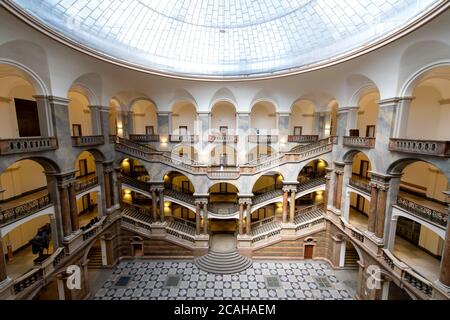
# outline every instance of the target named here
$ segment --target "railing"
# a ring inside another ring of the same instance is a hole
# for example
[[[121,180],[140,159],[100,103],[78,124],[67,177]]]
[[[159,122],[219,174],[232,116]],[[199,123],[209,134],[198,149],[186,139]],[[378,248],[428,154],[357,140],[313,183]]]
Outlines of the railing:
[[[44,270],[41,268],[37,269],[37,268],[32,270],[28,273],[16,280],[13,287],[14,287],[14,293],[17,294],[23,291],[31,286],[35,283],[41,280],[43,280],[44,276]]]
[[[318,204],[313,205],[303,208],[296,208],[295,211],[295,216],[302,215],[303,215],[309,212],[321,210],[324,210],[325,207],[323,203]]]
[[[150,225],[149,224],[144,222],[138,221],[130,217],[124,216],[122,219],[122,223],[124,223],[130,225],[130,226],[147,230],[151,232],[152,229]]]
[[[277,198],[283,195],[283,190],[281,189],[274,189],[270,191],[268,191],[262,194],[256,195],[253,198],[253,205],[256,205],[272,199]]]
[[[358,179],[350,178],[349,183],[349,185],[366,193],[371,193],[371,186],[369,185],[369,181],[360,180]]]
[[[57,139],[55,138],[39,138],[20,138],[8,139],[0,140],[0,155],[5,155],[21,153],[34,152],[39,152],[43,151],[54,150],[58,148]]]
[[[251,223],[251,229],[257,228],[264,225],[268,224],[275,221],[275,216],[274,216],[261,220]]]
[[[371,137],[361,137],[345,136],[343,141],[343,145],[345,146],[352,147],[368,148],[372,149],[376,147],[375,146],[376,139]]]
[[[276,135],[249,135],[248,138],[248,142],[253,143],[277,143],[278,141],[278,136]]]
[[[103,135],[94,135],[90,136],[84,136],[72,137],[72,145],[76,147],[94,146],[101,145],[105,143],[105,140]]]
[[[31,215],[53,204],[52,203],[49,194],[41,197],[37,199],[31,200],[26,203],[11,208],[5,209],[0,211],[0,225],[11,222],[23,217]]]
[[[445,157],[450,157],[450,141],[419,140],[405,139],[390,139],[389,150],[398,152],[418,154]]]
[[[238,212],[239,210],[239,205],[235,204],[230,204],[230,205],[226,207],[220,206],[222,205],[210,204],[208,207],[208,211],[215,214],[222,215],[232,215]]]
[[[351,236],[361,242],[364,242],[364,236],[360,231],[353,229],[351,231]]]
[[[184,193],[180,190],[176,188],[172,188],[174,189],[165,189],[164,191],[164,195],[170,197],[177,199],[190,204],[193,205],[195,205],[195,198],[193,195]]]
[[[109,137],[109,143],[113,144],[117,142],[117,140],[118,136],[116,135],[110,134]]]
[[[75,182],[74,189],[75,187],[75,192],[78,193],[85,191],[99,184],[98,177],[99,176],[95,176],[85,179],[81,179]]]
[[[122,175],[122,184],[126,184],[135,187],[140,190],[150,193],[150,184],[148,183],[126,175]]]
[[[227,135],[217,134],[215,135],[209,135],[208,140],[211,143],[215,142],[218,143],[237,143],[238,141],[238,136],[236,135]]]
[[[277,228],[277,229],[269,231],[269,232],[252,237],[251,243],[255,243],[281,234],[281,228]]]
[[[319,137],[318,135],[289,135],[288,138],[288,142],[297,143],[310,143],[317,142]]]
[[[53,259],[53,267],[56,267],[62,260],[65,256],[66,252],[64,247],[58,249],[59,251],[60,252],[55,252],[55,255]]]
[[[338,144],[338,136],[330,136],[329,139],[330,143],[336,145]]]
[[[383,250],[382,253],[382,257],[385,263],[393,270],[395,269],[395,265],[394,260],[386,251],[387,250]]]
[[[448,214],[429,208],[405,198],[401,197],[397,197],[397,205],[401,208],[407,211],[428,221],[439,225],[445,228],[447,227],[447,220]]]
[[[306,191],[313,188],[317,187],[321,185],[325,185],[326,183],[326,178],[324,177],[317,177],[319,178],[314,178],[303,183],[297,186],[297,191],[298,193]]]
[[[143,143],[148,142],[159,142],[160,140],[160,136],[156,134],[151,134],[153,135],[147,134],[130,134],[129,136],[129,140],[135,142],[139,142]]]
[[[237,168],[224,168],[223,170],[217,169],[216,170],[212,169],[208,170],[207,174],[209,178],[214,179],[222,179],[226,180],[233,179],[238,179],[240,176],[240,170]]]
[[[290,150],[290,153],[301,153],[305,151],[328,145],[328,144],[332,143],[330,142],[330,138],[326,138],[309,144],[308,145],[300,146],[295,147]]]
[[[170,135],[169,137],[169,141],[173,143],[185,142],[192,143],[196,143],[198,140],[198,135]]]
[[[422,277],[411,270],[405,270],[403,279],[408,283],[423,293],[428,296],[431,296],[432,292],[432,288],[433,288],[431,283]]]
[[[196,227],[196,223],[191,221],[187,220],[181,218],[173,217],[173,220],[180,224],[185,225],[191,228],[195,229]]]
[[[161,152],[159,152],[155,149],[147,145],[143,145],[132,141],[130,140],[119,137],[117,137],[117,141],[119,144],[128,146],[136,149],[144,153],[149,154],[155,153],[156,154],[161,154]]]
[[[96,235],[98,230],[99,230],[99,226],[96,224],[90,228],[84,231],[83,234],[83,241],[85,241],[91,238]]]

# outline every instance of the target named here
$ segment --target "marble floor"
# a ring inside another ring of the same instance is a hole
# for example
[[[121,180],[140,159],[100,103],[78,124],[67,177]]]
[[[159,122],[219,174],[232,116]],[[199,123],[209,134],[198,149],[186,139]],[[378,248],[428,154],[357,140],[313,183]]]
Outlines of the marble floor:
[[[418,273],[430,281],[435,282],[439,278],[440,270],[440,266],[441,262],[437,259],[418,247],[404,239],[396,235],[396,237],[393,255],[405,263],[413,269]]]
[[[300,300],[351,300],[355,293],[357,274],[352,271],[335,271],[325,262],[313,260],[285,262],[263,261],[254,262],[252,267],[238,274],[230,275],[221,275],[209,274],[197,268],[192,261],[170,261],[135,260],[120,262],[104,284],[93,296],[93,300],[207,300],[277,300],[281,299]]]

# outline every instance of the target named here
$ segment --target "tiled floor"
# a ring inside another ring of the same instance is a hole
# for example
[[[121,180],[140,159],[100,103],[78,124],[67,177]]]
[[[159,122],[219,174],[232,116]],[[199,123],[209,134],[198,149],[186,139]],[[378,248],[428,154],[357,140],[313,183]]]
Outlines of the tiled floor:
[[[140,261],[122,261],[112,273],[101,289],[94,295],[93,299],[100,300],[207,300],[213,299],[236,300],[300,299],[305,300],[351,300],[353,295],[352,289],[338,279],[335,273],[327,263],[316,261],[282,262],[254,262],[253,267],[239,274],[231,275],[219,275],[209,274],[199,269],[190,261]],[[117,281],[122,277],[128,277],[129,282],[124,286],[117,286]]]

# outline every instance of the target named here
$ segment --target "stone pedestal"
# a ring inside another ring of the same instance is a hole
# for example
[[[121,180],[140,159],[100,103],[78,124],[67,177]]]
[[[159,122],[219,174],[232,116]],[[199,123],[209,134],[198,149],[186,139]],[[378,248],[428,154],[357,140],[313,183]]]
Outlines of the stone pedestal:
[[[296,233],[296,228],[295,224],[291,223],[282,223],[281,226],[281,236],[294,236]]]
[[[150,225],[152,234],[155,235],[159,235],[163,236],[166,235],[166,229],[167,223],[165,222],[155,222]]]
[[[238,249],[243,248],[250,248],[252,245],[252,237],[248,235],[238,235],[237,238],[237,245]]]

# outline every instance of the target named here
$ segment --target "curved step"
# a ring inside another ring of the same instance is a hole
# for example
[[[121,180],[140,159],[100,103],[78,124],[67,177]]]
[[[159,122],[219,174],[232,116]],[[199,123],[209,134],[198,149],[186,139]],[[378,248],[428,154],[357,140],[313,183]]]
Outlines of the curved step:
[[[194,260],[195,265],[200,269],[209,273],[220,274],[232,274],[239,273],[247,269],[252,266],[252,260],[246,257],[239,254],[236,250],[232,251],[225,252],[221,252],[210,250],[208,254],[204,256],[198,258]]]

